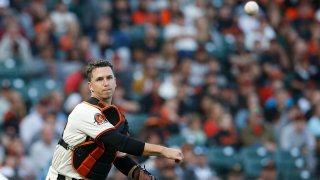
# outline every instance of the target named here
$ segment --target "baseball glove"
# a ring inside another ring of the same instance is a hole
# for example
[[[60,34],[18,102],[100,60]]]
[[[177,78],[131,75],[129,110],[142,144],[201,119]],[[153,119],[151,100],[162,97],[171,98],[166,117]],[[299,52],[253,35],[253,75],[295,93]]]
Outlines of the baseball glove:
[[[147,171],[145,167],[137,166],[138,167],[134,169],[133,174],[133,180],[156,180],[156,178],[155,177],[151,175],[151,173]]]

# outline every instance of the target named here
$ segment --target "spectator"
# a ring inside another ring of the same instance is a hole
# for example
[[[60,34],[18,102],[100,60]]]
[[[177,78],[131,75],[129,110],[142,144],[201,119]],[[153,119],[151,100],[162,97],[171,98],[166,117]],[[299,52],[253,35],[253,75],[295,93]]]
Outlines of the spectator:
[[[234,122],[232,118],[232,115],[228,113],[224,114],[220,122],[219,127],[220,129],[217,135],[216,136],[217,141],[217,145],[224,146],[231,146],[237,149],[238,149],[240,145],[240,141],[235,127]]]
[[[308,130],[306,126],[306,119],[302,113],[300,113],[294,118],[293,122],[284,127],[280,138],[280,148],[287,150],[289,150],[293,148],[298,148],[307,158],[307,165],[308,169],[313,170],[315,167],[315,159],[314,155],[315,151],[315,138],[313,134],[309,131]]]
[[[30,146],[32,142],[32,138],[38,133],[39,133],[42,128],[43,124],[43,115],[47,113],[49,110],[49,101],[50,101],[47,97],[43,97],[35,106],[34,109],[30,110],[32,111],[26,115],[22,120],[20,124],[20,136],[23,143],[25,147],[29,147]],[[32,129],[32,131],[29,130]]]
[[[179,122],[180,118],[177,112],[178,112],[178,101],[175,99],[169,99],[165,101],[164,102],[159,111],[161,120],[163,125],[168,126],[179,126]]]
[[[91,47],[92,49],[92,55],[96,57],[106,58],[111,57],[114,53],[113,44],[113,40],[111,35],[105,31],[101,30],[98,30],[94,37],[95,41],[96,42],[93,42]]]
[[[195,51],[194,56],[195,60],[191,62],[189,78],[188,77],[190,85],[194,87],[200,87],[202,86],[204,82],[205,76],[208,72],[209,71],[208,66],[208,59],[207,54],[205,50],[204,46],[199,46],[197,50]]]
[[[81,69],[74,71],[73,72],[68,74],[65,78],[64,85],[64,92],[67,96],[68,95],[72,93],[76,92],[80,89],[77,89],[80,87],[80,83],[85,79],[85,75],[84,68],[81,68]]]
[[[65,101],[64,102],[64,111],[68,113],[70,113],[77,104],[81,102],[90,97],[90,93],[89,89],[87,85],[87,81],[86,80],[82,80],[79,85],[78,90],[68,95]]]
[[[266,110],[275,109],[279,111],[277,112],[280,112],[284,111],[289,108],[293,106],[293,99],[288,92],[288,90],[283,88],[275,88],[272,96],[266,101],[265,106]],[[270,122],[270,119],[269,120]]]
[[[255,147],[264,146],[267,150],[271,151],[275,151],[276,150],[276,146],[272,132],[272,130],[270,126],[264,121],[262,114],[262,112],[256,111],[251,111],[248,118],[248,122],[247,126],[243,129],[240,131],[241,135],[240,137],[242,142],[244,146],[250,146]]]
[[[72,21],[65,25],[67,27],[63,27],[66,28],[66,29],[64,33],[60,35],[58,40],[59,42],[59,47],[62,53],[66,53],[70,50],[76,49],[77,45],[77,42],[80,37],[81,31],[81,29],[79,29],[79,25],[78,22],[74,21]],[[80,56],[76,59],[68,59],[68,57],[67,55],[65,61],[70,61],[74,60],[82,62],[80,58],[87,58],[85,57],[80,57]]]
[[[197,41],[199,44],[204,45],[209,42],[213,40],[213,38],[211,36],[210,28],[210,24],[207,19],[208,18],[203,17],[199,17],[194,20],[194,22],[197,32],[198,32],[196,36]]]
[[[20,27],[16,19],[12,18],[7,22],[5,31],[0,41],[0,60],[13,59],[17,62],[21,64],[21,63],[26,64],[32,61],[32,54],[30,46],[28,41],[20,32]]]
[[[307,127],[308,131],[312,133],[313,135],[319,139],[320,137],[320,104],[318,101],[318,103],[314,105],[313,110],[314,111],[313,116],[309,119],[307,123]]]
[[[153,12],[149,11],[149,0],[139,0],[139,2],[138,9],[133,12],[132,15],[132,20],[134,25],[141,25],[149,23],[154,25],[158,24],[158,15]]]
[[[299,108],[300,107],[294,106],[285,111],[281,112],[273,112],[275,113],[279,113],[279,118],[273,125],[273,129],[277,144],[281,143],[280,142],[281,133],[282,133],[284,127],[285,127],[292,122],[297,115],[297,114],[301,112]],[[270,113],[272,113],[271,111]]]
[[[162,44],[161,49],[159,61],[157,63],[158,68],[162,71],[161,72],[168,74],[177,66],[178,62],[177,57],[177,53],[175,50],[173,43],[169,41],[167,41]]]
[[[27,110],[20,93],[16,91],[11,91],[10,95],[9,96],[10,104],[10,109],[6,113],[4,116],[4,124],[3,122],[4,128],[5,130],[14,137],[19,135],[19,126],[23,118],[26,116]]]
[[[50,162],[56,146],[59,140],[55,138],[55,125],[48,122],[47,123],[46,122],[41,130],[41,135],[40,139],[36,141],[31,145],[30,149],[30,153],[29,157],[34,169],[37,176],[42,172],[40,171],[47,167],[48,162]]]
[[[164,38],[168,41],[173,41],[175,45],[175,49],[177,50],[179,58],[180,57],[192,57],[198,46],[197,42],[196,41],[196,31],[194,27],[186,24],[185,22],[185,18],[182,12],[180,12],[174,17],[172,23],[169,24],[165,27],[164,32]]]
[[[184,129],[183,128],[181,133],[184,138],[185,136],[185,138],[189,144],[191,144],[195,146],[203,146],[206,144],[207,138],[203,131],[202,122],[200,116],[197,114],[192,114],[188,117],[186,126]]]
[[[113,29],[117,31],[127,31],[130,27],[132,24],[132,20],[131,15],[132,13],[129,4],[129,2],[125,0],[120,0],[118,1],[113,1],[112,4],[112,11],[111,15],[112,19]]]
[[[211,104],[209,109],[210,109],[207,115],[207,118],[204,123],[204,132],[206,135],[207,136],[209,145],[214,145],[217,143],[217,139],[216,138],[220,130],[220,129],[219,125],[223,116],[224,112],[224,111],[223,107],[218,103],[216,102]]]
[[[275,32],[274,30],[268,23],[265,18],[260,18],[259,21],[259,26],[254,29],[250,33],[246,34],[245,39],[245,44],[247,48],[248,49],[252,51],[257,51],[266,50],[270,48],[270,41],[275,38]]]
[[[0,124],[2,124],[4,120],[4,116],[6,112],[10,109],[10,102],[9,100],[10,94],[12,91],[12,89],[10,87],[10,82],[8,81],[3,81],[1,85],[0,94],[0,106],[1,104],[0,113]]]
[[[15,161],[17,161],[15,156],[13,155],[7,155],[5,158],[3,165],[0,169],[1,174],[5,175],[4,176],[12,179],[19,178],[17,173],[15,172],[14,167],[15,169],[17,162]]]
[[[194,146],[190,144],[183,144],[181,145],[183,153],[185,157],[183,164],[181,164],[181,174],[179,175],[180,179],[196,179],[195,171],[196,161],[196,156],[194,152]]]
[[[128,99],[128,97],[126,95],[124,88],[120,85],[117,86],[117,91],[115,91],[113,103],[118,107],[121,112],[126,113],[136,113],[140,111],[140,104],[132,100]]]
[[[155,60],[155,56],[151,55],[145,58],[147,59],[142,61],[144,62],[140,62],[139,65],[140,67],[135,70],[136,75],[134,76],[132,84],[132,89],[134,93],[138,95],[150,93],[152,91],[156,92],[157,93],[161,80],[159,76],[158,78],[159,73],[159,69],[156,67]]]
[[[160,10],[159,20],[161,25],[164,26],[165,26],[171,23],[174,16],[175,17],[180,11],[180,2],[178,1],[169,1],[169,5],[167,7]]]
[[[145,25],[144,26],[144,34],[142,38],[142,41],[139,40],[139,41],[135,43],[137,46],[141,46],[147,54],[156,54],[156,56],[159,52],[162,44],[161,37],[159,29],[155,25],[151,24],[147,24]]]
[[[196,161],[194,169],[196,179],[203,180],[215,180],[217,175],[216,174],[209,166],[208,162],[208,158],[207,153],[208,149],[201,147],[200,148],[199,146],[194,148],[195,157]]]
[[[69,11],[67,6],[63,1],[59,1],[56,5],[54,10],[50,13],[50,18],[54,25],[54,30],[55,36],[59,38],[61,36],[67,32],[68,30],[69,24],[77,24],[78,21],[76,15],[72,12]]]
[[[183,12],[186,18],[186,23],[192,25],[194,25],[196,19],[203,17],[205,14],[205,8],[208,3],[204,0],[196,0],[195,2],[191,3],[183,8]]]
[[[75,47],[79,50],[79,54],[81,62],[86,63],[92,61],[95,56],[93,56],[93,53],[91,49],[91,43],[92,45],[91,39],[87,36],[80,36],[78,39],[77,46]]]
[[[54,114],[56,118],[55,127],[55,128],[58,133],[58,134],[62,134],[63,130],[65,127],[67,121],[67,117],[63,109],[64,94],[60,91],[52,91],[49,95],[50,100],[49,105],[49,109],[50,113]]]
[[[284,48],[280,46],[279,41],[278,43],[276,39],[272,39],[270,42],[270,48],[267,49],[263,51],[260,55],[260,60],[263,65],[263,70],[264,68],[265,73],[269,74],[271,70],[282,70],[286,71],[290,70],[291,66],[290,62],[286,53],[285,52]]]
[[[177,81],[175,86],[177,87],[176,97],[178,101],[179,105],[178,106],[178,114],[182,116],[183,117],[189,114],[191,113],[189,112],[199,112],[199,106],[194,106],[194,104],[198,104],[198,98],[199,98],[194,89],[189,85],[178,81],[181,81],[179,74],[175,73],[172,75],[174,76],[173,78]],[[203,118],[201,114],[201,119]]]
[[[1,168],[0,172],[4,174],[7,177],[14,179],[34,179],[35,177],[35,172],[32,167],[31,163],[25,153],[24,145],[23,144],[20,138],[14,138],[10,143],[10,144],[7,148],[7,152],[4,166],[2,167]]]

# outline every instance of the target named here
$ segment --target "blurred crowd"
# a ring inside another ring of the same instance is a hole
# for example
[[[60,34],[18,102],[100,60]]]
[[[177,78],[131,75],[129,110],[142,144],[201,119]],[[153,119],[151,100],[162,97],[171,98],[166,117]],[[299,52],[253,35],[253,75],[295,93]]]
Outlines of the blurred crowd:
[[[0,173],[11,179],[44,179],[53,153],[67,120],[67,116],[77,104],[90,97],[84,71],[86,63],[99,59],[109,60],[113,63],[118,85],[113,101],[123,112],[134,129],[133,136],[148,142],[180,147],[185,155],[185,162],[179,165],[161,158],[135,158],[160,179],[240,179],[245,177],[246,169],[239,164],[225,171],[220,171],[210,164],[210,151],[216,147],[230,147],[238,152],[247,147],[263,147],[269,152],[296,149],[304,155],[306,162],[304,168],[315,176],[320,176],[320,49],[320,3],[316,0],[258,0],[260,8],[259,14],[255,16],[246,15],[243,10],[244,0],[43,0],[0,0],[0,56],[1,72],[6,67],[14,67],[9,71],[20,74],[14,77],[7,73],[0,73],[0,133]],[[27,88],[31,83],[45,79],[55,84],[55,88],[40,95],[29,96],[32,92],[19,91]],[[272,161],[262,168],[257,178],[275,179],[277,168]],[[120,179],[125,177],[114,168],[109,178]],[[134,127],[143,116],[141,126]],[[14,88],[20,82],[21,89]],[[264,172],[264,168],[274,170]]]

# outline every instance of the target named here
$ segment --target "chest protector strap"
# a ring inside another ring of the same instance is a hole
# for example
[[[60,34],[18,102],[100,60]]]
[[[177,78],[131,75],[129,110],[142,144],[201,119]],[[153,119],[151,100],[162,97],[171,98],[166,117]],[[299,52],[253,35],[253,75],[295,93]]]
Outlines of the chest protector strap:
[[[90,179],[105,179],[110,171],[113,161],[116,159],[117,149],[113,147],[105,147],[103,143],[99,141],[95,140],[91,138],[87,138],[85,142],[79,144],[72,148],[72,166],[82,177]],[[101,112],[111,124],[113,124],[116,129],[123,134],[128,135],[128,123],[125,118],[120,112],[116,106],[111,105],[109,106],[95,98],[90,98],[86,103],[95,107],[101,111]]]

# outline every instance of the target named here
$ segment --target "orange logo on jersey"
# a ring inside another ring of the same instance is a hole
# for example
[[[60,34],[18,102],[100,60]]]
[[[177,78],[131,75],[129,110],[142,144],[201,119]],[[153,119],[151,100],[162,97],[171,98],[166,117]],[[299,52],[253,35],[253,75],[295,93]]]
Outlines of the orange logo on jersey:
[[[93,123],[97,123],[99,125],[106,123],[107,123],[107,119],[106,118],[103,114],[97,113],[94,115],[95,122]]]

